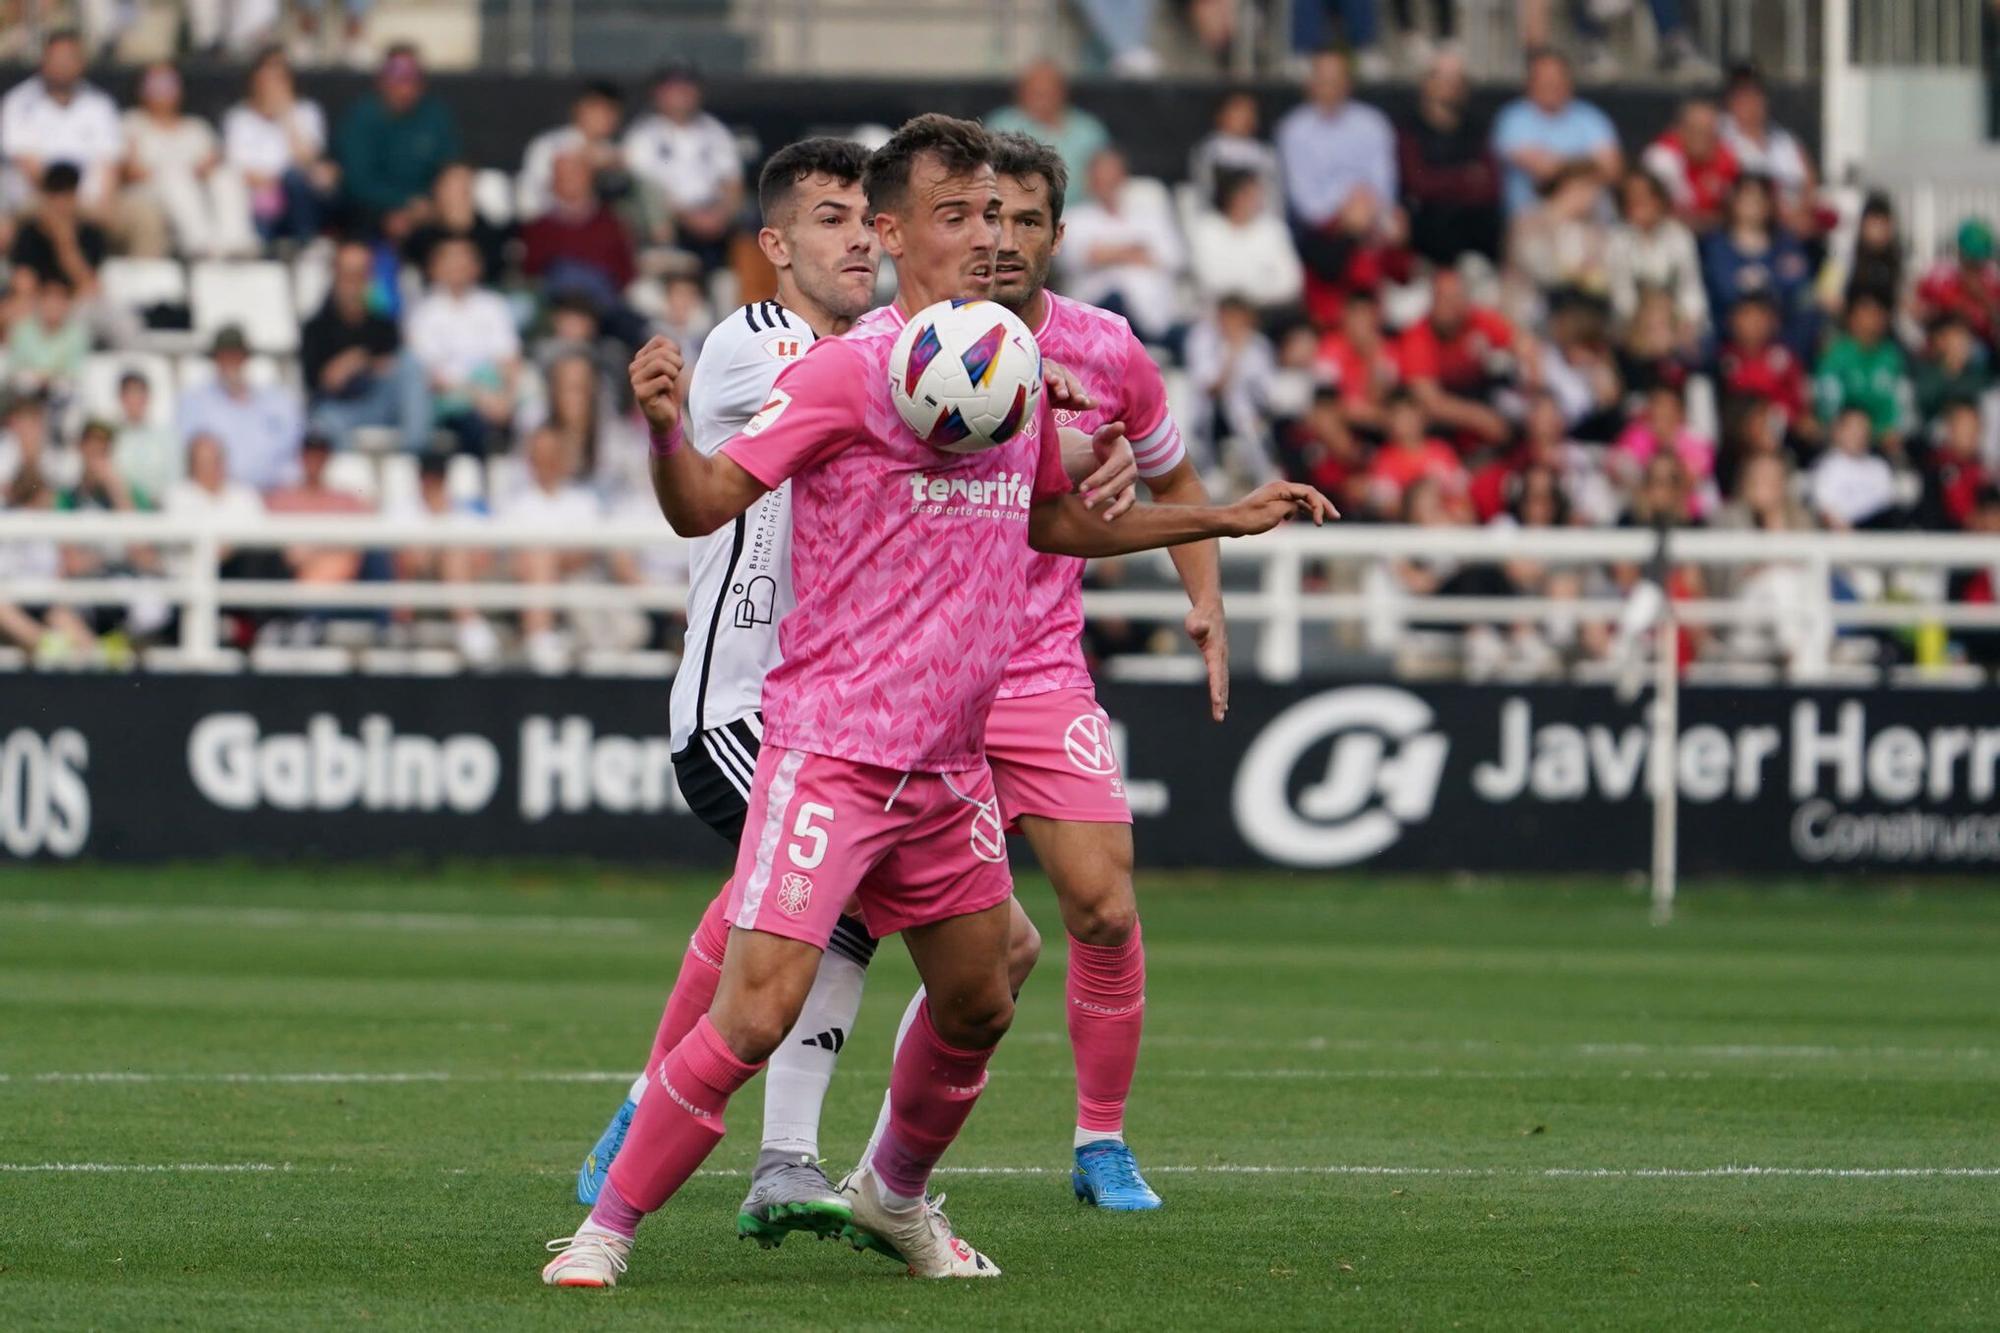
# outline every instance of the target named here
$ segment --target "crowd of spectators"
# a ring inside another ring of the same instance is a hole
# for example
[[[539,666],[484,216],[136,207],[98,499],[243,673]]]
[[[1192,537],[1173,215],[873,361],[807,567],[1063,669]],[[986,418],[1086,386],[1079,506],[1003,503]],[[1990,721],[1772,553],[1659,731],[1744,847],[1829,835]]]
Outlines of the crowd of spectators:
[[[241,99],[214,123],[184,111],[178,70],[162,62],[141,73],[135,107],[123,110],[87,77],[85,44],[75,33],[54,32],[41,48],[38,72],[0,97],[0,251],[7,258],[0,363],[7,403],[0,443],[0,509],[163,510],[177,514],[366,513],[385,506],[411,518],[475,522],[494,512],[578,530],[602,515],[649,512],[644,432],[624,391],[624,360],[654,330],[679,337],[692,357],[713,317],[705,279],[728,266],[745,227],[744,159],[734,133],[702,110],[700,83],[689,66],[663,67],[630,123],[618,88],[595,82],[578,91],[567,120],[528,143],[502,217],[480,206],[452,107],[431,88],[416,50],[391,46],[368,93],[334,113],[298,91],[286,51],[266,47],[247,63]],[[185,305],[130,309],[105,288],[107,262],[161,257],[193,262],[273,259],[322,274],[316,306],[300,309],[295,358],[267,356],[238,323],[195,337]],[[567,551],[522,551],[507,559],[443,548],[397,554],[298,549],[225,552],[224,576],[330,583],[419,573],[453,582],[500,576],[535,582],[597,575],[631,581],[659,572],[637,557],[598,561]],[[175,629],[164,605],[71,609],[52,599],[0,597],[0,641],[54,662],[116,658]],[[153,555],[12,542],[0,547],[0,573],[23,579],[158,572]],[[519,617],[519,643],[530,663],[558,668],[574,643],[546,610]],[[493,623],[468,608],[450,616],[458,651],[477,664],[497,660],[505,642]],[[314,640],[328,618],[243,617],[229,626],[234,639]],[[671,628],[640,618],[599,617],[589,641],[624,648],[662,640]],[[341,466],[386,450],[411,457],[405,494],[381,495],[372,469]],[[163,340],[179,349],[180,370],[161,384],[139,362]],[[89,391],[89,362],[133,363]]]
[[[1971,218],[1934,271],[1908,272],[1898,218],[1882,197],[1844,220],[1750,67],[1733,71],[1720,97],[1689,95],[1664,134],[1637,143],[1578,92],[1570,58],[1545,48],[1529,55],[1522,94],[1484,116],[1455,53],[1429,54],[1412,114],[1397,123],[1355,94],[1355,56],[1323,49],[1304,61],[1298,102],[1269,125],[1249,92],[1223,92],[1179,183],[1136,176],[1103,122],[1075,105],[1057,65],[1033,63],[988,123],[1044,137],[1072,169],[1055,277],[1064,291],[1122,312],[1167,367],[1186,437],[1213,490],[1228,493],[1283,475],[1322,487],[1354,523],[2000,530],[1992,403],[2000,324],[2000,270],[1988,224]],[[564,121],[527,142],[501,216],[484,204],[452,111],[410,47],[390,48],[368,93],[332,113],[298,92],[283,51],[260,53],[219,126],[186,112],[173,66],[147,68],[127,110],[88,80],[82,43],[59,32],[43,46],[39,71],[0,98],[0,227],[7,261],[0,494],[6,508],[162,509],[185,514],[394,512],[444,524],[508,514],[575,529],[601,516],[651,513],[643,429],[622,384],[629,348],[664,330],[697,355],[717,278],[742,261],[747,229],[744,152],[684,65],[661,69],[636,108],[610,83],[581,86]],[[87,393],[86,366],[145,342],[160,311],[121,308],[100,279],[111,256],[316,263],[325,278],[301,320],[295,360],[273,360],[233,324],[205,333],[170,389],[135,365]],[[387,555],[307,549],[229,552],[226,574],[316,582],[395,577],[648,580],[659,568],[644,554],[607,561],[556,549],[497,555],[446,546]],[[1571,600],[1629,589],[1639,570],[1386,560],[1360,577],[1399,610],[1370,631],[1374,647],[1400,648],[1433,592]],[[55,660],[112,653],[173,628],[169,609],[140,605],[74,612],[39,596],[0,608],[0,638]],[[1540,671],[1611,652],[1610,628],[1547,614],[1451,643],[1483,668]],[[495,662],[514,638],[535,665],[560,667],[579,638],[545,611],[494,621],[467,607],[448,616],[452,640],[469,661]],[[0,545],[0,574],[113,576],[159,568],[148,552]],[[1671,579],[1675,595],[1782,596],[1790,571],[1731,579],[1689,568]],[[413,458],[402,495],[353,486],[348,459],[387,452]],[[591,643],[671,645],[672,625],[636,615],[586,627]],[[1687,653],[1771,653],[1768,640],[1687,632]],[[314,635],[326,619],[239,621],[235,635]],[[1992,577],[1964,577],[1951,595],[1992,598]],[[1872,592],[1842,575],[1842,597]]]
[[[1178,22],[1196,55],[1225,70],[1235,66],[1245,44],[1258,42],[1263,25],[1280,25],[1296,60],[1337,43],[1353,52],[1360,77],[1372,83],[1401,72],[1419,73],[1440,49],[1452,47],[1459,39],[1459,0],[1297,0],[1289,5],[1242,5],[1236,0],[1190,0],[1183,6],[1163,6],[1156,0],[1073,0],[1092,49],[1110,73],[1124,78],[1151,78],[1167,68],[1159,52],[1165,24]],[[1581,70],[1592,81],[1611,81],[1632,73],[1613,50],[1613,23],[1642,7],[1633,0],[1565,0],[1559,9],[1579,44]],[[1651,23],[1657,72],[1670,78],[1713,79],[1717,72],[1694,42],[1686,0],[1644,0]],[[1523,50],[1547,46],[1553,35],[1556,0],[1521,0],[1515,8],[1516,26]]]

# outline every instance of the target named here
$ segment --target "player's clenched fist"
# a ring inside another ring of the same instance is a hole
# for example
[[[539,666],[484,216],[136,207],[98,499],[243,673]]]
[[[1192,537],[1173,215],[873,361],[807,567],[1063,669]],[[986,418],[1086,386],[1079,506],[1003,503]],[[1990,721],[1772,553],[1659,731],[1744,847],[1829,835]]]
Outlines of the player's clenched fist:
[[[663,336],[655,336],[644,345],[634,357],[629,368],[629,378],[634,397],[653,429],[663,434],[671,431],[678,422],[680,411],[678,387],[684,364],[681,351],[675,342]]]
[[[1310,517],[1316,526],[1340,516],[1337,509],[1316,487],[1292,482],[1273,482],[1259,488],[1228,507],[1238,521],[1233,535],[1253,535],[1268,531],[1291,517]]]

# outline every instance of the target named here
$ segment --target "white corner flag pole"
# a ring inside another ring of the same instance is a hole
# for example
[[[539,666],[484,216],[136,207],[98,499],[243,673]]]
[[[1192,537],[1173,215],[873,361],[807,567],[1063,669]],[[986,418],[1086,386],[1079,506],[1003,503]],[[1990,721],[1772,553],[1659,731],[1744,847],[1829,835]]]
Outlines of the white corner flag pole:
[[[1676,892],[1677,868],[1678,667],[1676,626],[1671,610],[1671,598],[1662,597],[1657,631],[1651,750],[1655,760],[1651,766],[1653,808],[1651,886],[1651,914],[1654,924],[1666,924],[1672,920]]]
[[[1651,886],[1651,919],[1656,926],[1669,923],[1673,916],[1677,883],[1678,802],[1677,797],[1679,684],[1677,627],[1667,586],[1669,577],[1667,528],[1660,527],[1657,577],[1660,593],[1654,619],[1654,688],[1650,770],[1653,806]]]
[[[1645,687],[1644,653],[1649,641],[1653,649],[1653,699],[1649,714],[1648,785],[1652,803],[1651,912],[1656,925],[1672,919],[1677,877],[1678,668],[1676,623],[1669,594],[1668,532],[1664,524],[1656,529],[1658,543],[1652,569],[1631,588],[1616,626],[1610,659],[1620,667],[1615,679],[1618,702],[1631,705]]]

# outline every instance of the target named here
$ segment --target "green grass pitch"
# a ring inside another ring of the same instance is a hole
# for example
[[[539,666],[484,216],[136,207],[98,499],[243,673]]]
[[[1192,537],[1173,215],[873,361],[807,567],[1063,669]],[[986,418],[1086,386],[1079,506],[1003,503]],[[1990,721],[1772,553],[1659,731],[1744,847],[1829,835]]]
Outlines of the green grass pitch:
[[[642,1054],[706,884],[587,868],[12,870],[0,877],[0,1328],[1256,1328],[1990,1328],[2000,1325],[2000,894],[1960,885],[1882,892],[1716,887],[1691,893],[1672,927],[1649,927],[1642,897],[1610,883],[1456,885],[1355,876],[1150,879],[1142,887],[1151,975],[1147,1040],[1128,1132],[1168,1205],[1153,1216],[1099,1216],[1072,1201],[1066,1179],[1073,1094],[1062,1017],[1060,930],[1044,883],[1025,879],[1021,893],[1052,943],[942,1184],[959,1227],[1007,1270],[998,1283],[919,1284],[878,1259],[798,1236],[772,1254],[735,1241],[731,1220],[757,1136],[762,1083],[739,1097],[711,1167],[643,1231],[626,1284],[611,1294],[540,1287],[541,1242],[573,1229],[572,1173]],[[837,1170],[866,1136],[912,972],[893,942],[876,963],[865,1014],[832,1091],[824,1144]]]

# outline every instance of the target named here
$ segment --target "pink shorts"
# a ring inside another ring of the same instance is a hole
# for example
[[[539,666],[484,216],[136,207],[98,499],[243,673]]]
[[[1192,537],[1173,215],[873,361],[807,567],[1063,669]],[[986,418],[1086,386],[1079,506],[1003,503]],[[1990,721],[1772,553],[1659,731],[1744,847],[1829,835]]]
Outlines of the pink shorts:
[[[1069,688],[1015,698],[996,699],[990,713],[985,737],[989,763],[1006,826],[1012,831],[1023,814],[1073,822],[1132,823],[1107,715],[1098,705],[1091,688]]]
[[[759,753],[746,823],[730,888],[727,917],[733,925],[825,946],[844,907],[857,895],[868,932],[878,938],[916,926],[983,911],[1007,900],[1013,891],[1005,838],[991,774],[985,766],[959,774],[910,773],[766,744]]]

